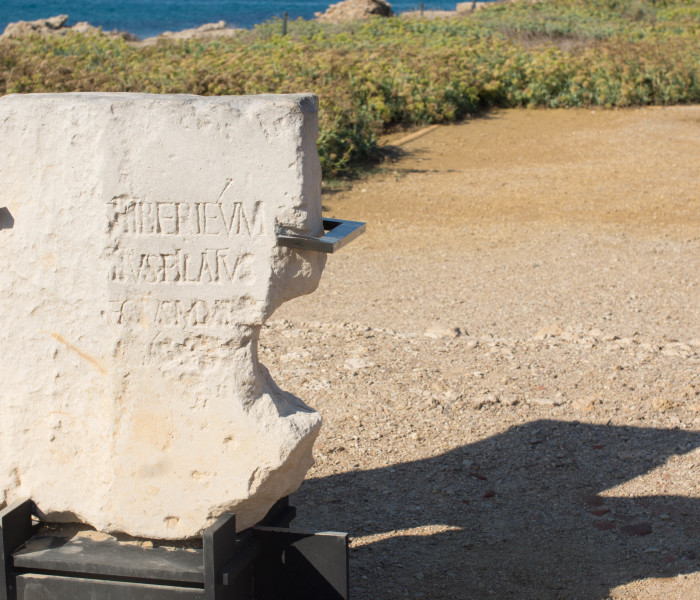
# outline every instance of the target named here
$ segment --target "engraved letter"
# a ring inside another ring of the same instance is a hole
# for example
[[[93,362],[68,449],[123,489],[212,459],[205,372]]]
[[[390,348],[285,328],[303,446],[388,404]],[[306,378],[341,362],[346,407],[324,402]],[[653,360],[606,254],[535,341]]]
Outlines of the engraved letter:
[[[260,210],[262,203],[258,202],[253,209],[252,219],[246,214],[243,204],[240,205],[240,214],[239,233],[243,233],[245,227],[245,233],[249,236],[265,234],[264,229],[263,211]]]
[[[119,202],[118,199],[113,199],[112,204],[114,211],[114,215],[110,222],[110,227],[122,233],[136,233],[136,229],[135,206],[133,202]],[[122,206],[120,209],[120,203]]]
[[[163,327],[172,327],[177,325],[177,316],[175,306],[175,302],[171,301],[162,301],[158,303],[158,307],[156,312],[155,321],[156,326]]]
[[[177,208],[175,203],[156,203],[158,227],[158,232],[166,234],[179,234],[178,229]]]
[[[218,208],[220,206],[215,203],[204,203],[204,233],[209,234],[218,234],[221,230],[220,214]]]
[[[174,254],[165,254],[161,255],[164,263],[164,282],[176,282],[180,280],[180,267],[181,263],[179,254],[181,253],[178,249]]]
[[[177,231],[186,234],[194,234],[198,233],[198,225],[196,221],[196,205],[184,202],[176,202],[177,218]]]
[[[238,264],[239,256],[233,256],[231,260],[226,250],[216,250],[217,259],[217,269],[219,278],[227,283],[234,281],[234,278]]]
[[[156,206],[154,203],[146,202],[141,202],[137,204],[140,209],[140,233],[153,233],[157,232],[157,223]]]

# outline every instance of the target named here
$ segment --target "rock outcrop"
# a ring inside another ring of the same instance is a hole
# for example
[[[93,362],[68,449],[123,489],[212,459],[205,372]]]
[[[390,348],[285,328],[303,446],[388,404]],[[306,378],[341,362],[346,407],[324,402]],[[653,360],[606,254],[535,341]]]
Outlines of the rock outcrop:
[[[5,216],[0,234],[4,267],[0,271],[0,347],[4,350],[0,368],[0,505],[29,496],[50,522],[86,522],[100,530],[150,538],[177,539],[195,536],[226,510],[235,512],[240,530],[256,523],[278,499],[296,490],[313,461],[311,452],[321,417],[297,398],[280,390],[258,360],[257,345],[261,325],[282,302],[315,289],[325,262],[322,254],[276,246],[279,231],[317,236],[322,230],[319,159],[316,152],[317,100],[314,95],[210,97],[127,94],[31,94],[0,97],[0,205]]]
[[[60,15],[49,18],[32,21],[21,21],[8,24],[0,38],[0,40],[5,39],[18,38],[34,34],[43,35],[64,35],[69,32],[75,32],[85,34],[94,34],[121,37],[129,41],[139,41],[139,38],[128,32],[107,32],[84,21],[79,22],[72,26],[67,26],[69,15]],[[160,39],[173,40],[204,39],[210,39],[236,36],[245,30],[238,28],[230,28],[224,20],[213,23],[208,23],[195,28],[186,29],[178,32],[166,31],[159,35],[144,39],[143,43],[147,45],[155,43]]]
[[[8,38],[13,38],[22,37],[33,34],[38,34],[42,35],[51,34],[67,29],[66,24],[68,20],[68,15],[58,15],[53,17],[31,21],[20,21],[8,24],[5,29],[1,37]]]
[[[148,38],[143,41],[146,42],[161,39],[183,40],[192,39],[211,39],[225,37],[231,37],[239,34],[245,29],[228,27],[226,21],[222,20],[215,23],[208,23],[195,28],[191,28],[176,32],[166,31],[159,35],[153,38]]]
[[[69,15],[58,15],[53,17],[31,21],[20,21],[8,24],[0,38],[0,40],[5,39],[19,38],[31,35],[64,35],[68,32],[75,32],[85,34],[95,34],[119,37],[132,41],[138,39],[130,33],[124,32],[105,32],[85,21],[79,22],[72,26],[67,26]]]
[[[323,13],[316,13],[317,20],[321,22],[332,23],[339,23],[367,19],[373,16],[379,16],[388,17],[393,15],[393,11],[390,4],[384,0],[346,0],[332,5]]]

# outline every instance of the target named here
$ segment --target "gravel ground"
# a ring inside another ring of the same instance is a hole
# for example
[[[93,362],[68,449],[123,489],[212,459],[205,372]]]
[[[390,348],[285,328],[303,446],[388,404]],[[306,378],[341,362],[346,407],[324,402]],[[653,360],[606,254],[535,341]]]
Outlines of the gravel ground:
[[[351,588],[354,599],[431,598],[700,600],[700,112],[700,106],[615,111],[502,111],[459,125],[441,127],[401,147],[404,154],[371,177],[323,197],[328,216],[368,221],[368,233],[329,260],[320,289],[283,307],[261,333],[260,355],[278,383],[323,413],[324,427],[315,448],[316,464],[292,502],[299,508],[298,525],[351,533]]]

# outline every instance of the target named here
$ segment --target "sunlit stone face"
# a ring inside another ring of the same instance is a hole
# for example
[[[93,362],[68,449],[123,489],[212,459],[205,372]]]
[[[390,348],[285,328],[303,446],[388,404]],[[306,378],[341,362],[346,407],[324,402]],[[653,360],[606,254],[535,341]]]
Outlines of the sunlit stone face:
[[[280,391],[257,360],[257,339],[262,322],[285,300],[315,290],[324,264],[322,255],[277,247],[276,234],[282,230],[314,235],[321,233],[320,170],[316,152],[317,102],[311,95],[206,98],[125,94],[12,95],[0,99],[0,208],[6,208],[0,240],[5,267],[0,274],[0,307],[2,322],[0,485],[5,502],[30,496],[50,521],[84,521],[99,529],[155,538],[181,538],[195,535],[227,509],[236,512],[240,529],[254,524],[278,498],[296,489],[311,464],[311,449],[321,418],[295,397]]]

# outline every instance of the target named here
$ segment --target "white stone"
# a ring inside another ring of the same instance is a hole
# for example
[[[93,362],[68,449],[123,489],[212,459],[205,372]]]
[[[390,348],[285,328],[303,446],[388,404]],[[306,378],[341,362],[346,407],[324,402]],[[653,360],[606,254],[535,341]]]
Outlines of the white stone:
[[[554,407],[562,405],[562,400],[558,398],[543,398],[535,397],[529,399],[529,403],[539,406],[548,407]]]
[[[429,328],[424,332],[423,336],[433,339],[437,339],[448,338],[452,339],[456,338],[460,336],[460,332],[459,328],[453,327],[443,326],[437,325]]]
[[[552,324],[543,327],[538,330],[533,339],[538,341],[542,341],[548,338],[561,336],[563,332],[562,328],[556,324]]]
[[[256,357],[260,326],[282,302],[315,289],[325,262],[322,254],[276,247],[278,231],[315,235],[322,233],[319,160],[316,152],[317,100],[311,95],[206,98],[125,94],[6,95],[0,102],[0,240],[3,262],[0,272],[0,382],[0,504],[30,496],[51,522],[85,521],[102,531],[169,539],[195,536],[225,510],[236,512],[239,531],[256,523],[276,500],[296,489],[312,463],[311,449],[320,426],[320,416],[295,397],[280,390]]]
[[[367,368],[371,368],[375,365],[372,362],[360,357],[353,357],[346,360],[344,364],[344,367],[346,370],[355,371]]]

